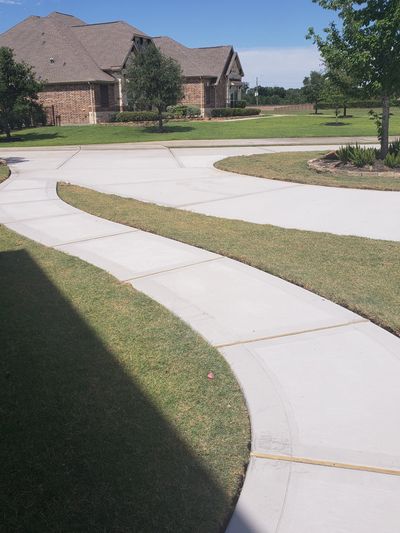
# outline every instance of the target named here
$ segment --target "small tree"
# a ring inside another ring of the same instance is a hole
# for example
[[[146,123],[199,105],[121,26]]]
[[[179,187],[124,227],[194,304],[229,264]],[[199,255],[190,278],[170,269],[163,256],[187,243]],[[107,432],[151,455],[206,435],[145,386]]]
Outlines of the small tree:
[[[16,62],[12,50],[6,47],[0,47],[0,125],[5,132],[7,139],[10,139],[12,126],[18,107],[27,106],[34,101],[37,100],[38,94],[42,86],[35,78],[35,75],[31,67],[24,63],[20,63]]]
[[[322,96],[323,102],[331,105],[335,111],[336,124],[338,125],[339,110],[345,107],[346,103],[346,96],[345,94],[338,85],[328,78],[327,77]]]
[[[325,78],[323,74],[317,71],[311,71],[309,76],[304,78],[303,83],[303,92],[308,102],[313,103],[316,115],[318,112],[318,105],[322,98],[324,90],[325,84]]]
[[[389,133],[390,99],[400,95],[400,0],[312,0],[322,7],[337,11],[343,27],[339,28],[332,22],[325,31],[325,38],[318,36],[311,27],[308,34],[317,45],[328,70],[343,70],[349,73],[366,96],[373,97],[379,96],[382,100],[382,115],[378,121],[378,133],[380,137],[381,147],[380,156],[383,160],[388,153]]]
[[[183,98],[183,79],[182,70],[179,64],[171,58],[164,56],[154,44],[150,44],[142,51],[135,56],[128,66],[125,75],[127,83],[127,95],[129,105],[136,104],[155,107],[158,113],[158,123],[159,131],[163,131],[163,114],[166,110],[168,106],[175,105]]]
[[[339,108],[343,107],[343,116],[347,117],[347,109],[348,103],[351,98],[361,98],[360,91],[359,91],[353,78],[344,70],[332,70],[325,73],[326,85],[324,89],[323,98],[326,103],[331,103],[336,113],[336,121],[338,117]]]

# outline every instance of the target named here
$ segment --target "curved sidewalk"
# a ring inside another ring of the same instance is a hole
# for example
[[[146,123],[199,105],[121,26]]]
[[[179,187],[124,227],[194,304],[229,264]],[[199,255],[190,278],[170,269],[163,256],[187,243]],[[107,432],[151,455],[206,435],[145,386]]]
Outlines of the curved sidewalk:
[[[332,145],[262,146],[187,148],[172,148],[159,145],[153,145],[145,147],[137,146],[128,149],[100,149],[87,146],[81,150],[58,171],[60,179],[85,186],[102,192],[115,194],[157,204],[223,218],[238,219],[259,224],[270,224],[282,227],[399,241],[400,237],[400,192],[377,191],[316,186],[251,177],[220,171],[213,166],[216,161],[231,155],[259,154],[292,151],[327,150],[332,149]]]
[[[400,530],[398,507],[400,492],[400,359],[400,340],[355,314],[305,290],[258,270],[209,252],[86,214],[62,202],[56,195],[56,183],[63,171],[78,160],[74,151],[52,152],[22,152],[10,162],[14,175],[0,186],[0,222],[17,232],[44,244],[81,258],[104,269],[158,301],[184,320],[220,350],[231,366],[241,385],[248,403],[252,427],[252,456],[242,493],[228,529],[229,533],[377,533],[394,533]],[[94,171],[104,160],[92,158]],[[88,185],[84,170],[79,184]],[[157,151],[152,157],[161,157],[160,170],[165,161]],[[78,170],[73,182],[79,183]]]

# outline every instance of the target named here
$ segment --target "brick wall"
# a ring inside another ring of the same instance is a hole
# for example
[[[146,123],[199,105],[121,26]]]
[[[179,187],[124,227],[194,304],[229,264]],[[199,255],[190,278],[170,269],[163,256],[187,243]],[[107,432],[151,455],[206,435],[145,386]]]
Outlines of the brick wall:
[[[88,124],[91,122],[90,117],[92,114],[92,99],[94,106],[94,111],[98,112],[99,121],[103,121],[107,117],[116,109],[118,94],[118,86],[111,84],[106,85],[109,97],[109,107],[101,107],[100,90],[100,84],[93,84],[91,90],[88,83],[80,84],[67,84],[51,85],[45,86],[44,90],[39,94],[39,101],[47,110],[54,106],[54,112],[55,116],[60,116],[61,120],[61,125],[70,124]],[[108,110],[108,114],[104,113]]]
[[[85,124],[89,123],[89,114],[92,110],[90,96],[89,85],[87,84],[69,84],[51,85],[45,86],[44,90],[39,93],[39,101],[45,108],[54,106],[55,115],[61,116],[61,124]]]
[[[191,105],[199,107],[203,112],[204,108],[204,82],[199,79],[190,79],[185,82],[183,86],[184,93],[184,97],[182,103],[186,105]]]
[[[226,79],[222,78],[217,86],[211,85],[210,88],[210,98],[209,102],[206,102],[205,94],[207,90],[205,87],[205,82],[200,79],[189,79],[184,84],[184,93],[185,97],[181,102],[186,105],[194,105],[199,107],[206,115],[208,110],[215,107],[225,107],[227,99],[227,83]]]

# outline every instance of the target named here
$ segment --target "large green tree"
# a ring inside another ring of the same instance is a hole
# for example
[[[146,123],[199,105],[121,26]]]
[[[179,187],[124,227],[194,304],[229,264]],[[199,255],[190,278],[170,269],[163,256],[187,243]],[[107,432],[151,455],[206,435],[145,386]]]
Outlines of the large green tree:
[[[323,97],[325,88],[326,81],[323,74],[317,71],[311,71],[309,76],[304,78],[303,83],[303,87],[302,89],[307,101],[314,104],[315,114],[319,113],[318,112],[318,105]]]
[[[135,56],[129,64],[126,70],[125,75],[127,90],[128,104],[133,105],[150,106],[156,108],[158,113],[158,122],[159,130],[163,131],[163,114],[168,106],[177,104],[183,97],[183,75],[180,65],[174,60],[162,54],[154,44],[150,44]]]
[[[24,63],[16,62],[12,49],[5,47],[0,47],[0,126],[5,132],[8,139],[11,137],[11,131],[15,116],[19,109],[30,105],[37,100],[38,94],[42,86],[36,79],[33,71],[31,67]]]
[[[324,36],[316,34],[312,27],[308,35],[317,45],[328,70],[335,71],[347,71],[366,96],[379,97],[382,101],[381,127],[379,127],[379,134],[381,145],[381,158],[385,158],[388,151],[389,135],[390,100],[400,95],[400,0],[312,0],[322,7],[337,12],[341,23],[339,27],[334,21],[324,31]]]

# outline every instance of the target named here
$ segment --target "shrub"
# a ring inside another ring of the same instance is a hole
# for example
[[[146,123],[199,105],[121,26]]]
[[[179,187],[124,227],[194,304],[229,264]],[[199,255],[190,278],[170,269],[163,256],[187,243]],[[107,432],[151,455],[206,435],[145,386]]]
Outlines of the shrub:
[[[177,104],[179,105],[169,106],[167,109],[168,114],[173,118],[192,118],[197,117],[201,115],[201,111],[199,107],[189,105]]]
[[[389,152],[386,157],[384,161],[384,163],[387,167],[394,168],[400,168],[400,154],[399,152],[395,153],[391,153]]]
[[[124,111],[115,114],[111,119],[114,122],[137,122],[158,121],[158,113],[153,111]]]
[[[216,108],[211,110],[211,116],[215,118],[225,117],[240,116],[247,116],[258,115],[261,113],[261,109],[252,108]]]
[[[235,102],[235,106],[233,107],[240,108],[246,108],[247,104],[248,103],[244,100],[240,100]]]
[[[46,114],[41,104],[35,101],[18,101],[16,104],[8,121],[12,130],[17,129],[33,127],[40,125],[45,126],[47,121]],[[5,131],[7,125],[0,120],[0,132]]]
[[[375,163],[378,154],[376,149],[372,148],[365,148],[360,146],[356,143],[355,145],[349,145],[343,146],[336,152],[339,159],[342,163],[346,164],[350,163],[359,168],[370,165],[372,165]]]
[[[344,145],[346,146],[341,146],[337,151],[336,153],[338,158],[343,164],[347,164],[351,161],[351,157],[353,148],[351,145]]]
[[[388,150],[389,154],[396,155],[398,155],[400,152],[400,139],[396,139],[396,140],[390,143],[389,146]]]
[[[360,168],[366,166],[372,165],[375,163],[377,156],[375,148],[365,148],[357,147],[353,154],[351,161],[355,166]]]

